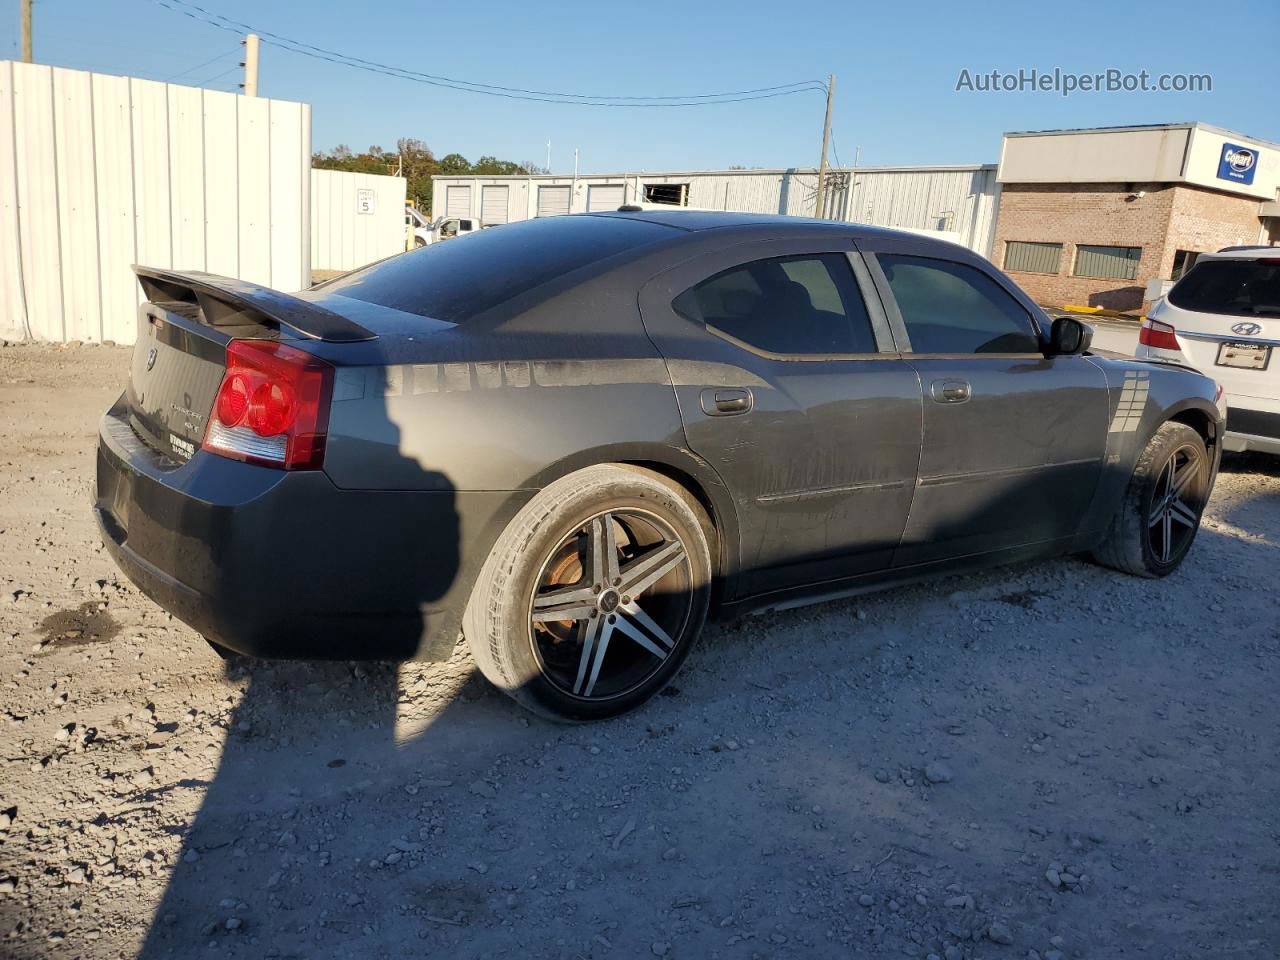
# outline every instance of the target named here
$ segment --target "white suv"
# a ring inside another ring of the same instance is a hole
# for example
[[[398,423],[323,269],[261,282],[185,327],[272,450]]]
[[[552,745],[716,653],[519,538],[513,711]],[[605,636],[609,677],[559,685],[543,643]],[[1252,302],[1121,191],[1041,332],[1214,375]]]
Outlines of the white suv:
[[[1177,360],[1191,365],[1217,380],[1228,406],[1225,450],[1254,450],[1280,455],[1280,247],[1238,247],[1200,255],[1192,269],[1177,282],[1167,295],[1154,304],[1140,328],[1138,357]]]

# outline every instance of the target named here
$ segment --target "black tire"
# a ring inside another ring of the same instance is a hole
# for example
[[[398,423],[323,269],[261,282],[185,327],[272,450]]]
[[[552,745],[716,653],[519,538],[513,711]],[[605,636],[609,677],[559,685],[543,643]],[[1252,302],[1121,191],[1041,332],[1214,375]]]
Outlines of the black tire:
[[[427,246],[427,242],[421,237],[415,237],[414,243],[416,248],[421,248]]]
[[[659,692],[679,670],[701,631],[709,606],[713,529],[703,508],[686,490],[653,471],[624,465],[599,465],[566,476],[540,491],[507,526],[481,570],[465,613],[463,630],[475,661],[486,678],[531,711],[554,720],[580,722],[606,719],[634,709]],[[616,578],[593,577],[594,557],[614,556]],[[589,599],[559,600],[572,593],[592,595]],[[667,571],[648,584],[643,582],[661,569]],[[621,592],[634,586],[635,598]]]
[[[1156,578],[1167,576],[1178,568],[1188,552],[1195,537],[1210,490],[1210,462],[1202,437],[1188,425],[1167,421],[1158,429],[1140,455],[1120,506],[1103,543],[1092,551],[1093,559],[1102,564],[1137,576]],[[1183,470],[1187,470],[1184,486],[1173,491],[1174,502],[1168,500],[1168,483],[1183,480]]]

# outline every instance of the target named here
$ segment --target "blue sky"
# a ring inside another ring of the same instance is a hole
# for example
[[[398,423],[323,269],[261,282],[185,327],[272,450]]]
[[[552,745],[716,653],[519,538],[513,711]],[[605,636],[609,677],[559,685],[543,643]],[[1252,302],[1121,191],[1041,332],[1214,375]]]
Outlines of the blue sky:
[[[1263,46],[1280,34],[1280,5],[1273,0],[1244,0],[1216,5],[1197,2],[1035,4],[848,2],[819,7],[740,0],[717,2],[582,3],[327,4],[316,0],[189,0],[226,17],[363,59],[484,83],[591,94],[652,95],[719,92],[837,75],[833,128],[839,160],[850,165],[859,146],[864,165],[995,162],[1001,131],[1197,120],[1280,142],[1280,110],[1266,72]],[[814,165],[819,151],[823,101],[817,92],[752,102],[676,109],[621,109],[520,102],[442,89],[335,65],[263,44],[260,94],[312,103],[314,147],[392,145],[398,136],[418,136],[436,152],[545,162],[545,141],[553,141],[552,169],[569,172],[575,145],[585,172]],[[38,0],[35,7],[35,58],[45,63],[235,90],[240,49],[235,35],[145,0]],[[1055,69],[1080,73],[1106,70],[1203,73],[1213,77],[1212,93],[957,93],[959,71]],[[0,27],[0,57],[19,59],[18,0],[6,0]]]

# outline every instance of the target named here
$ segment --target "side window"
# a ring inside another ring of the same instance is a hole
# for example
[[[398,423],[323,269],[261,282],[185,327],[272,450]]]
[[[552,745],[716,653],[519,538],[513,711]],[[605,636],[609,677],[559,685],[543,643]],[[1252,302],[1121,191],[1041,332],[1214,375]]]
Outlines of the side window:
[[[823,254],[755,261],[717,274],[682,293],[672,304],[680,314],[768,353],[806,355],[875,353],[877,349],[869,317],[847,258],[842,254]]]
[[[880,253],[877,257],[902,316],[914,352],[958,354],[977,353],[1039,353],[1041,347],[1030,318],[1021,305],[983,271],[967,265],[946,260]]]

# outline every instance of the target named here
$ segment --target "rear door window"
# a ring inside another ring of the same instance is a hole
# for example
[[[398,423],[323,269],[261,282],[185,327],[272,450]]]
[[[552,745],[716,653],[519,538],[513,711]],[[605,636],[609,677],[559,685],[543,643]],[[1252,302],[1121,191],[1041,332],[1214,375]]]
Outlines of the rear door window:
[[[834,355],[874,353],[877,349],[868,313],[846,255],[834,253],[758,260],[721,272],[685,291],[672,303],[677,312],[760,351],[785,355]]]
[[[1190,311],[1241,316],[1280,315],[1280,256],[1273,260],[1235,260],[1201,259],[1170,291],[1168,299],[1174,306]]]
[[[1006,353],[1040,353],[1041,346],[1032,321],[1026,310],[1002,287],[983,271],[969,265],[946,260],[895,254],[878,254],[877,258],[900,312],[913,352],[947,354]]]

